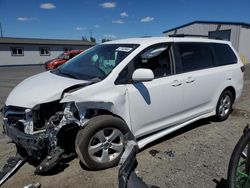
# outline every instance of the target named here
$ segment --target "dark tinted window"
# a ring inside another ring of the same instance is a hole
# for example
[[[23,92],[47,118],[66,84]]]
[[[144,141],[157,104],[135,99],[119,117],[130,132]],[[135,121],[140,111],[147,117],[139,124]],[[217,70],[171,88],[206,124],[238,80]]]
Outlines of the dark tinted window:
[[[182,64],[183,72],[187,72],[192,71],[203,69],[213,67],[213,59],[212,54],[210,49],[209,44],[203,43],[178,43],[179,53],[180,51],[181,60]]]
[[[237,63],[237,58],[236,56],[229,45],[225,44],[222,44],[214,43],[212,44],[217,61],[217,64],[220,65],[225,65]]]

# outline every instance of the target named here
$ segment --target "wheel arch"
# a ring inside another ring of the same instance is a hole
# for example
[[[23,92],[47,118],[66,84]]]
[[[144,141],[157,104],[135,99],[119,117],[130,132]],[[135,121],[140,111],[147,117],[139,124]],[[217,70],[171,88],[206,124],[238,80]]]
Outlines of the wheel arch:
[[[83,110],[85,114],[85,117],[88,121],[95,117],[102,115],[110,115],[114,117],[116,117],[120,119],[126,124],[128,129],[131,130],[131,127],[129,119],[131,119],[124,113],[120,113],[111,109],[109,105],[106,105],[95,103],[95,105],[98,104],[97,106],[93,107],[94,106],[89,106],[87,105],[83,107],[84,106],[77,106],[78,112],[78,113],[82,113]]]
[[[114,113],[111,111],[107,109],[97,109],[99,108],[95,109],[91,109],[91,108],[86,110],[89,112],[94,111],[91,113],[93,114],[88,117],[91,118],[101,115],[111,115],[120,119],[126,123],[129,129],[129,127],[127,123],[123,117],[119,116],[119,115]]]
[[[227,90],[231,92],[233,96],[233,103],[235,101],[236,95],[236,91],[234,87],[233,86],[229,86],[225,88],[221,93],[222,93]]]
[[[219,99],[222,93],[227,90],[231,92],[233,96],[233,104],[236,98],[236,92],[235,87],[230,84],[231,85],[224,85],[219,88],[215,94],[213,98],[213,100],[211,104],[212,104],[211,107],[211,109],[214,115],[215,115],[216,111],[216,107]]]

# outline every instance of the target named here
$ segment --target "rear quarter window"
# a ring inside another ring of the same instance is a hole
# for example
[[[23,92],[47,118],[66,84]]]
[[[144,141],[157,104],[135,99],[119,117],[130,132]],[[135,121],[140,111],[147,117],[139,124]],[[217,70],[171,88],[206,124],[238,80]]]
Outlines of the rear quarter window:
[[[238,63],[237,62],[237,58],[235,54],[231,48],[228,44],[224,44],[212,43],[213,50],[217,61],[217,65],[220,66],[234,64]]]

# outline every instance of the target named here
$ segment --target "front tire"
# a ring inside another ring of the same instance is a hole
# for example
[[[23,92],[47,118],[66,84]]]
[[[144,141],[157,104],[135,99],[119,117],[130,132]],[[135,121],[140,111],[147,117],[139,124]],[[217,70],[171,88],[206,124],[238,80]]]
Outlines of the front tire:
[[[218,102],[217,103],[216,110],[216,114],[215,116],[217,121],[223,121],[227,119],[232,110],[233,100],[233,96],[231,92],[232,91],[226,90],[224,91],[223,91],[219,98]]]
[[[77,135],[76,140],[76,151],[82,163],[87,167],[92,170],[97,170],[109,168],[117,165],[124,150],[124,136],[129,130],[125,122],[119,118],[109,115],[101,115],[91,119],[86,125],[86,127],[80,130]]]

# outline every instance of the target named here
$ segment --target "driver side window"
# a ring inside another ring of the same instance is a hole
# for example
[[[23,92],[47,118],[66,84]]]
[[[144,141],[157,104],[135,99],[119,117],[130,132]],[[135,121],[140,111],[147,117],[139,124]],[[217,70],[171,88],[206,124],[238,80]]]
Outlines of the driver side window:
[[[171,68],[169,52],[169,45],[159,45],[150,48],[140,55],[134,60],[134,70],[141,68],[145,68],[150,69],[153,71],[154,75],[155,78],[159,78],[167,76],[171,74]],[[145,53],[147,57],[143,57]]]
[[[153,71],[155,79],[171,75],[171,70],[170,49],[170,44],[158,44],[147,48],[144,50],[131,61],[121,72],[118,77],[115,83],[118,84],[125,84],[132,83],[132,75],[135,70],[141,68],[151,69]]]

